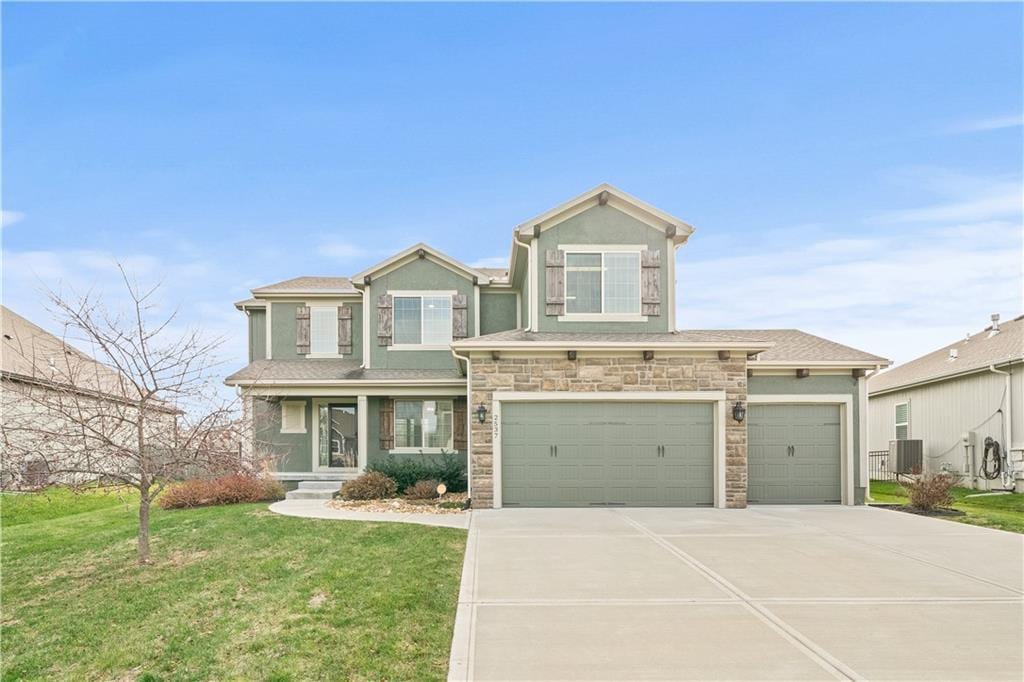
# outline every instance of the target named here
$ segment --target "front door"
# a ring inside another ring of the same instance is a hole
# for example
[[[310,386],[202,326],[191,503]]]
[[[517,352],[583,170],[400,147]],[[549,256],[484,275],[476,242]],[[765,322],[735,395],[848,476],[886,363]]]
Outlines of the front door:
[[[358,466],[357,408],[354,404],[319,404],[318,424],[319,424],[317,463],[317,469],[354,468]]]

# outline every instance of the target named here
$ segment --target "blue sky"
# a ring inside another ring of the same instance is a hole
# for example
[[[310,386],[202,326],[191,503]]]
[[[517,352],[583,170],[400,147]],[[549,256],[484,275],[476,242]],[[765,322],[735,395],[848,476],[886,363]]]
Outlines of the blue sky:
[[[144,281],[164,280],[163,305],[181,307],[183,320],[229,337],[225,351],[236,366],[244,361],[244,322],[231,305],[251,287],[304,274],[347,275],[421,239],[469,263],[495,266],[507,259],[512,226],[601,182],[608,181],[696,225],[697,233],[679,254],[679,322],[682,327],[798,327],[902,362],[985,326],[990,312],[1022,313],[1022,9],[1020,5],[757,4],[601,5],[94,4],[3,4],[3,296],[5,304],[46,326],[39,284],[119,294],[112,263],[119,258]]]

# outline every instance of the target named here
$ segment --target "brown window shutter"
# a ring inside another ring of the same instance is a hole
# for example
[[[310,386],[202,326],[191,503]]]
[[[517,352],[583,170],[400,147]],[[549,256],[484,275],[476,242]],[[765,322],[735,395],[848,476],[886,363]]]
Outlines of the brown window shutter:
[[[546,291],[546,301],[545,314],[549,316],[563,315],[565,308],[564,294],[565,280],[565,259],[564,252],[558,249],[547,249],[545,255]]]
[[[452,336],[454,340],[467,338],[468,334],[468,312],[467,295],[457,294],[452,296]]]
[[[338,330],[338,354],[352,354],[352,308],[345,306],[339,306],[337,310]]]
[[[394,448],[394,421],[395,417],[394,406],[394,400],[390,398],[383,398],[380,400],[379,415],[379,446],[381,450],[389,450]]]
[[[377,301],[378,323],[377,335],[379,345],[384,346],[388,346],[392,345],[393,328],[393,313],[392,296],[385,294],[378,297]]]
[[[463,396],[462,398],[456,398],[453,403],[453,447],[458,451],[467,451],[467,431],[467,404],[466,400]]]
[[[642,267],[641,281],[642,315],[659,316],[661,307],[660,293],[661,285],[661,259],[659,250],[644,250],[641,255],[641,263]]]
[[[305,355],[310,353],[310,308],[307,306],[298,306],[296,309],[296,353],[300,355]]]

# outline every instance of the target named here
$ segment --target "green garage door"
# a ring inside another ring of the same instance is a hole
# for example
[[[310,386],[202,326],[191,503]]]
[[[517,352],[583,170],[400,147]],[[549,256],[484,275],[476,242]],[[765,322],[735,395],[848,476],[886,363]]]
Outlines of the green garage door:
[[[559,507],[605,506],[678,506],[713,505],[713,411],[710,403],[597,402],[556,402],[507,402],[502,404],[501,459],[502,504],[508,506]]]
[[[841,498],[840,413],[837,405],[772,405],[750,405],[748,420],[748,501],[752,503],[839,503]]]

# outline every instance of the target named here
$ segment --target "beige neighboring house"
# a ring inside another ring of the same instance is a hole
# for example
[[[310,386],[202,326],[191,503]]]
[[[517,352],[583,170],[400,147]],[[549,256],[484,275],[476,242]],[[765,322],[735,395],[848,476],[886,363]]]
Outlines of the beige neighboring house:
[[[964,482],[983,489],[1004,489],[1012,487],[1024,492],[1024,321],[1024,314],[1002,324],[994,314],[992,324],[981,331],[914,360],[873,376],[869,380],[869,440],[871,452],[888,450],[891,439],[923,440],[924,472],[954,471],[965,477]],[[992,478],[987,478],[983,472],[986,438],[992,438],[1007,455],[1005,464],[999,472],[994,468],[991,447],[987,470]]]
[[[55,455],[40,447],[38,457],[12,456],[12,452],[21,452],[30,436],[35,443],[41,439],[24,433],[35,425],[42,425],[58,433],[62,429],[56,425],[55,418],[45,406],[48,396],[71,393],[94,400],[96,405],[117,405],[121,413],[128,402],[124,396],[129,395],[130,382],[117,372],[4,306],[0,306],[2,322],[2,351],[0,363],[0,417],[3,427],[3,460],[0,464],[0,482],[5,488],[12,484],[35,487],[59,481],[51,480],[46,462]],[[157,407],[158,412],[168,418],[167,426],[172,428],[178,412],[168,407]]]

